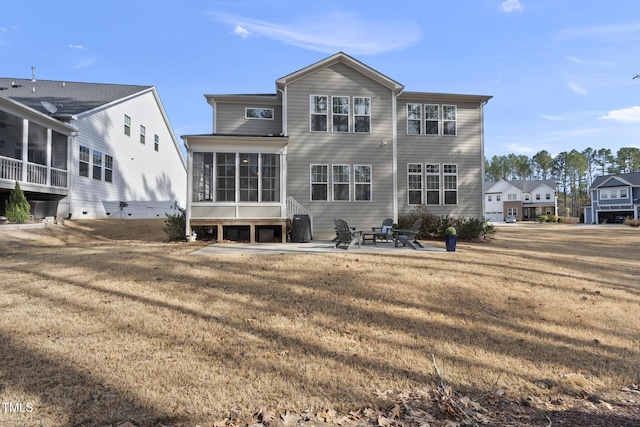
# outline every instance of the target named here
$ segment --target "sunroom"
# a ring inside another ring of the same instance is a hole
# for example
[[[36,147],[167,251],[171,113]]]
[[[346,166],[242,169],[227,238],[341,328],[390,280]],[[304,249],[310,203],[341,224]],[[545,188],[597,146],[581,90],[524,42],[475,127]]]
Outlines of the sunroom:
[[[287,222],[286,179],[286,149],[289,138],[280,136],[247,136],[191,135],[183,137],[188,155],[188,176],[186,220],[186,229],[187,237],[193,239],[195,228],[208,231],[219,242],[226,240],[257,242],[286,242]]]

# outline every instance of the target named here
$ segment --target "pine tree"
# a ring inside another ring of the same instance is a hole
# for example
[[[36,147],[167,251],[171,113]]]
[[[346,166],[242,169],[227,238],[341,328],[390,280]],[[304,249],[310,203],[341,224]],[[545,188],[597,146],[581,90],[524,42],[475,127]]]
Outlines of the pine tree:
[[[30,206],[18,182],[17,181],[15,187],[11,192],[8,200],[5,201],[5,215],[10,222],[23,223],[28,222],[30,215]]]

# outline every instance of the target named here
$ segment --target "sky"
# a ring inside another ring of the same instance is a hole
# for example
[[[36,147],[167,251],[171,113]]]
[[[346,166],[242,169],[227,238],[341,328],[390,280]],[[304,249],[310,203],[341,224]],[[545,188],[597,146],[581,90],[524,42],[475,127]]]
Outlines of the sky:
[[[176,136],[212,132],[212,111],[203,94],[275,93],[275,80],[341,51],[404,85],[407,91],[489,95],[493,97],[485,107],[485,157],[513,154],[532,156],[543,149],[554,155],[563,151],[608,148],[614,153],[621,147],[640,147],[640,78],[634,79],[640,72],[640,0],[470,0],[394,2],[378,0],[326,0],[319,3],[296,0],[191,0],[171,1],[145,0],[70,0],[63,2],[32,0],[27,7],[8,0],[0,0],[0,77],[31,78],[34,66],[37,79],[156,86]]]

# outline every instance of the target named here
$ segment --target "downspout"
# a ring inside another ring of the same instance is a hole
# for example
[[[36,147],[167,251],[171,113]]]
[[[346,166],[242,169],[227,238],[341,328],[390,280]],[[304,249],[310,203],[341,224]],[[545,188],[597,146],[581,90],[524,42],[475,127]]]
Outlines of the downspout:
[[[397,132],[397,97],[401,94],[401,90],[396,93],[392,88],[392,120],[393,124],[392,129],[392,169],[393,201],[393,215],[394,223],[398,223],[399,208],[398,201],[398,164],[397,166],[398,158],[398,154],[397,141],[398,137]]]
[[[483,190],[485,179],[485,157],[484,150],[485,152],[484,143],[484,105],[487,105],[488,99],[480,103],[480,127],[481,157],[480,161],[481,167],[481,188],[480,192],[482,196],[481,209],[482,209],[480,217],[484,219],[486,225],[486,220],[485,215],[486,211],[485,200],[485,196]]]
[[[288,217],[287,206],[287,154],[288,146],[286,146],[282,149],[281,160],[282,158],[281,167],[281,217],[284,218]],[[286,85],[283,89],[276,89],[282,93],[282,101],[281,105],[282,109],[282,136],[288,136],[288,123],[287,116],[288,112],[287,95],[288,93]]]
[[[187,192],[186,196],[185,219],[185,235],[188,243],[191,241],[191,236],[192,230],[190,224],[191,212],[192,196],[192,192],[193,160],[193,155],[188,143],[188,138],[183,138],[185,147],[187,151]]]

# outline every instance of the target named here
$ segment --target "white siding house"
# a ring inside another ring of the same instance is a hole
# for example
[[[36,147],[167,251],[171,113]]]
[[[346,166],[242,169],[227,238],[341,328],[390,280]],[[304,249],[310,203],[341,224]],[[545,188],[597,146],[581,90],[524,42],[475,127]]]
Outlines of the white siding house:
[[[557,215],[557,200],[554,180],[540,180],[530,181],[518,180],[510,181],[500,180],[496,182],[488,182],[483,185],[485,212],[485,218],[492,222],[503,222],[507,216],[513,216],[518,220],[535,220],[541,215]]]
[[[65,148],[67,162],[63,162],[67,177],[63,192],[54,193],[48,188],[37,188],[27,194],[28,201],[43,206],[35,212],[36,216],[70,217],[74,219],[107,218],[156,218],[177,212],[177,207],[186,205],[186,162],[155,87],[20,79],[0,79],[0,94],[60,122],[65,123],[75,129]],[[34,158],[29,150],[28,157],[6,150],[0,154],[8,162],[23,162],[47,165],[47,149],[34,137],[29,136],[29,122],[24,122],[21,135],[28,135],[13,144],[32,146],[43,154]],[[15,184],[9,177],[0,177],[0,183],[6,190]],[[21,180],[27,184],[28,176],[23,176]]]

